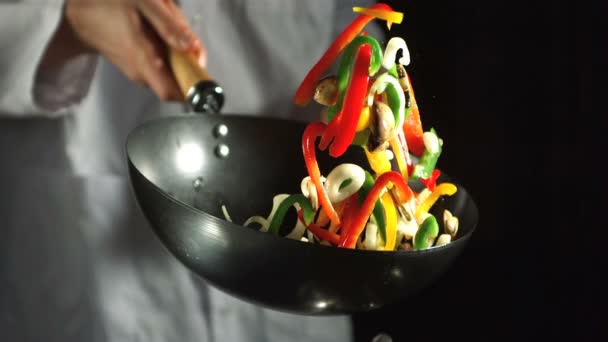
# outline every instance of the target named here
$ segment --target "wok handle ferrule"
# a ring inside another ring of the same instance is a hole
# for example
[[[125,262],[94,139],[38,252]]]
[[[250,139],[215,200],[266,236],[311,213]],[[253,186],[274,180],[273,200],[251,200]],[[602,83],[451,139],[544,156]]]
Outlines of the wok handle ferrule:
[[[223,89],[210,75],[207,70],[198,63],[198,59],[196,53],[184,53],[173,49],[169,49],[169,61],[174,75],[182,93],[194,112],[203,113],[218,113],[222,108],[224,101],[224,94]]]

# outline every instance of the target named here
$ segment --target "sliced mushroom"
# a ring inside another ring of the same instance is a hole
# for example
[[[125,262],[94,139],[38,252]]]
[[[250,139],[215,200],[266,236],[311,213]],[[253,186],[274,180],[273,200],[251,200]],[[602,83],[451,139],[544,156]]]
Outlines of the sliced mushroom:
[[[455,237],[458,231],[459,222],[458,218],[452,215],[450,211],[446,209],[443,214],[444,227],[445,233],[450,235],[453,239]]]
[[[441,246],[449,244],[451,241],[451,236],[448,234],[441,234],[437,239],[435,243],[435,246]]]
[[[326,106],[332,106],[336,104],[338,96],[338,81],[336,75],[332,75],[321,79],[317,83],[314,94],[313,99],[320,104]]]
[[[397,71],[399,82],[403,90],[405,98],[405,105],[406,109],[411,107],[410,86],[409,80],[404,66],[401,64],[397,64]]]
[[[395,129],[395,120],[394,115],[390,107],[382,101],[375,101],[373,104],[369,122],[370,135],[367,146],[371,152],[380,152],[385,150],[388,148],[390,139],[394,137],[397,132]]]

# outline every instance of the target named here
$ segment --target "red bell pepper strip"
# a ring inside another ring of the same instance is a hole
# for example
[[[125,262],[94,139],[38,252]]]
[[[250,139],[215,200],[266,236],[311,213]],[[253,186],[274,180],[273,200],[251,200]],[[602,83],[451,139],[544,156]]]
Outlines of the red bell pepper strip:
[[[439,169],[435,169],[429,178],[420,178],[420,180],[431,192],[435,190],[436,185],[436,181],[440,175],[441,173]]]
[[[334,140],[330,147],[329,152],[330,156],[337,158],[344,154],[354,139],[361,112],[365,105],[368,87],[369,76],[368,71],[371,60],[371,46],[367,44],[363,44],[358,50],[350,83],[344,98],[344,106],[340,115],[342,116],[338,131],[334,138]]]
[[[398,193],[399,200],[401,203],[406,202],[412,199],[414,194],[401,175],[395,171],[390,171],[379,176],[368,194],[353,221],[349,223],[349,227],[341,232],[340,242],[337,246],[344,248],[355,248],[357,240],[365,228],[367,222],[374,208],[376,202],[379,198],[383,189],[391,182],[395,186]]]
[[[326,240],[335,245],[339,243],[340,238],[338,234],[331,232],[328,230],[324,229],[319,225],[315,223],[311,223],[305,227],[317,237],[322,240]],[[298,218],[301,222],[305,224],[305,219],[304,221],[302,210],[298,210]]]
[[[347,232],[359,209],[358,204],[358,197],[357,193],[355,193],[343,201],[345,203],[342,215],[342,223],[340,228],[340,232],[342,236]]]
[[[311,231],[314,235],[323,240],[326,240],[335,245],[339,244],[340,237],[338,234],[334,233],[322,228],[316,224],[312,223],[311,224],[307,226],[307,229]]]
[[[322,151],[324,151],[334,139],[336,134],[340,128],[343,118],[342,112],[339,112],[337,116],[328,124],[325,130],[322,134],[320,142],[318,147]]]
[[[423,138],[423,130],[418,107],[409,75],[405,74],[408,78],[411,103],[411,112],[407,116],[404,124],[403,129],[409,150],[416,156],[421,156],[425,148]]]
[[[299,106],[303,106],[307,104],[313,96],[317,81],[321,78],[324,73],[330,68],[340,55],[343,50],[363,29],[374,17],[369,15],[361,14],[348,26],[344,30],[330,46],[316,64],[310,70],[300,85],[296,92],[294,100],[295,104]],[[370,7],[368,9],[392,11],[392,8],[388,5],[381,2]]]
[[[361,45],[369,44],[371,48],[371,61],[369,67],[369,75],[371,76],[376,74],[382,66],[382,49],[379,42],[374,38],[365,35],[361,35],[354,38],[343,51],[337,72],[338,84],[338,98],[335,105],[331,106],[327,109],[327,116],[330,122],[342,108],[345,92],[348,86],[351,74],[351,69],[356,56],[356,54]]]
[[[318,164],[316,159],[315,142],[316,138],[322,135],[326,128],[326,125],[320,122],[313,122],[308,124],[303,134],[302,141],[303,154],[308,173],[317,191],[317,195],[324,211],[331,221],[335,224],[339,224],[340,220],[321,182],[321,176]]]

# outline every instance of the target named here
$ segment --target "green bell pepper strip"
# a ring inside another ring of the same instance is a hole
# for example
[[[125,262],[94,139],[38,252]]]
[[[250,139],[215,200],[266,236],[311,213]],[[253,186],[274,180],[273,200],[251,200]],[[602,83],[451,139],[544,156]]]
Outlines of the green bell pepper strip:
[[[363,147],[367,145],[369,137],[371,133],[369,129],[364,130],[356,133],[352,143],[352,145],[355,145]]]
[[[388,70],[387,70],[389,74],[398,79],[399,79],[399,75],[397,69],[397,64],[395,64]]]
[[[381,238],[386,242],[386,223],[384,209],[380,199],[378,199],[375,204],[372,214],[375,218]],[[372,175],[367,171],[365,171],[365,180],[359,192],[358,200],[359,204],[359,208],[362,205],[364,200],[367,196],[373,185],[375,181]]]
[[[395,117],[395,127],[400,129],[403,125],[408,114],[409,116],[410,109],[405,107],[406,99],[398,79],[394,77],[387,72],[385,72],[376,79],[370,88],[367,101],[368,106],[372,105],[374,100],[375,94],[379,94],[383,92],[386,92],[389,107],[390,107]]]
[[[439,227],[438,223],[436,219],[433,215],[429,214],[424,220],[417,230],[413,239],[413,246],[415,250],[422,249],[430,248],[438,235],[439,231]]]
[[[414,167],[411,177],[412,180],[416,180],[424,178],[427,179],[432,176],[436,166],[438,159],[442,152],[442,140],[438,137],[434,128],[431,128],[430,132],[436,135],[438,140],[438,147],[437,151],[431,152],[425,147],[424,151],[418,163]]]
[[[327,109],[327,117],[330,122],[342,108],[346,88],[348,87],[351,71],[355,56],[359,47],[364,44],[369,44],[372,50],[371,61],[369,68],[369,76],[373,75],[379,71],[382,65],[382,49],[379,42],[375,38],[368,36],[360,35],[355,38],[345,49],[342,55],[337,73],[338,81],[338,99],[335,105],[331,106]]]
[[[272,218],[269,227],[268,232],[269,232],[275,235],[278,235],[285,216],[290,207],[297,203],[299,204],[302,209],[303,220],[306,225],[309,225],[313,220],[315,216],[315,212],[309,199],[302,194],[292,194],[283,200],[276,210],[275,214]]]

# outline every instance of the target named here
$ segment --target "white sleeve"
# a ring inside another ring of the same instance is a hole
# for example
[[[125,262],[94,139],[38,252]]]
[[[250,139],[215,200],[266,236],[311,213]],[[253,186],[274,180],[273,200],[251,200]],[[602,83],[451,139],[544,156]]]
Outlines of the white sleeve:
[[[59,67],[42,70],[39,66],[42,57],[62,18],[63,0],[14,0],[9,2],[0,2],[0,116],[11,116],[15,117],[36,116],[54,117],[64,115],[73,106],[79,103],[86,95],[93,76],[97,58],[93,55],[84,55],[74,59]]]

